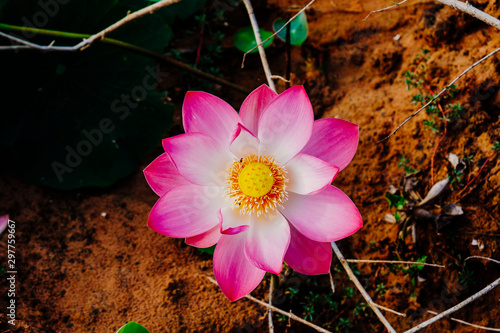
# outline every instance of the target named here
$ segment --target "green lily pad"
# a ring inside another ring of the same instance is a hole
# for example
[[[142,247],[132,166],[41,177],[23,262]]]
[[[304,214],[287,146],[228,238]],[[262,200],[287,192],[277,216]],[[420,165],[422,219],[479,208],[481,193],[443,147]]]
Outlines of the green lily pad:
[[[40,52],[36,51],[0,52],[0,69],[4,95],[0,125],[0,145],[8,148],[11,167],[21,178],[30,183],[64,189],[94,186],[107,186],[132,173],[141,159],[156,148],[172,122],[173,107],[164,103],[161,94],[156,91],[156,62],[148,58],[107,45],[95,44],[83,51],[71,52]],[[111,0],[91,0],[87,1],[72,1],[59,6],[58,10],[43,28],[64,31],[84,33],[95,33],[124,17],[131,8],[121,1]],[[161,16],[153,14],[129,23],[109,36],[159,52],[163,51],[174,34]],[[32,0],[13,0],[2,7],[3,22],[15,25],[24,25],[22,18],[40,17],[40,9]],[[40,35],[24,36],[20,32],[18,35],[36,43],[48,45],[54,38]],[[55,45],[74,45],[78,41],[74,39],[57,39]]]
[[[245,53],[252,49],[257,45],[252,27],[248,26],[240,29],[234,34],[233,42],[236,48]],[[272,36],[271,32],[259,28],[260,35],[262,40],[264,40]],[[272,44],[274,38],[271,38],[263,44],[264,49],[268,47]],[[249,53],[258,53],[258,48],[256,48]]]
[[[141,325],[135,322],[129,322],[117,331],[117,333],[149,333],[149,331]]]
[[[301,12],[289,25],[290,31],[290,44],[295,46],[299,46],[304,43],[307,38],[308,34],[308,25],[307,18],[305,12]],[[273,22],[273,28],[275,32],[282,28],[286,23],[287,21],[281,18],[279,18]],[[286,31],[288,27],[278,32],[277,36],[284,41],[286,41]]]

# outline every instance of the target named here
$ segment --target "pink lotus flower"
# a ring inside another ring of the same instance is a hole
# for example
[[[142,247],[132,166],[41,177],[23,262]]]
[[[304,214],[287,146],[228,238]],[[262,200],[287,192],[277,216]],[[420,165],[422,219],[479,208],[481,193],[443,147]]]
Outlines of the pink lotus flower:
[[[255,289],[267,272],[280,274],[284,260],[291,268],[302,274],[324,274],[329,272],[332,254],[331,242],[347,237],[362,227],[362,220],[358,209],[343,192],[330,184],[339,172],[349,164],[356,152],[358,141],[358,125],[338,119],[322,119],[315,121],[311,104],[303,87],[295,86],[278,95],[264,85],[251,93],[243,103],[239,115],[228,103],[206,92],[187,92],[183,107],[183,123],[186,133],[163,140],[164,153],[152,162],[144,171],[148,184],[160,197],[149,215],[148,226],[155,231],[171,237],[186,238],[186,244],[204,248],[216,244],[213,261],[215,276],[222,291],[233,302]]]

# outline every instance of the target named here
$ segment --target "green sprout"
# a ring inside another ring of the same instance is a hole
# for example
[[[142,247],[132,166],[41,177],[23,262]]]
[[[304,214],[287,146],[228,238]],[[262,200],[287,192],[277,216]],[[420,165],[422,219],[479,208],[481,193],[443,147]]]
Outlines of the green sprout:
[[[385,294],[387,290],[387,287],[383,284],[385,283],[381,283],[376,285],[375,292],[376,292],[381,296],[385,295]]]
[[[395,207],[396,209],[394,216],[396,219],[398,222],[401,218],[401,214],[398,212],[403,209],[406,202],[406,199],[402,196],[397,195],[389,192],[386,192],[385,196],[389,202],[389,208]]]
[[[409,158],[405,158],[405,157],[406,156],[402,155],[401,159],[398,163],[398,168],[404,168],[405,172],[405,174],[411,174],[419,172],[419,170],[413,168],[408,165],[410,161]]]

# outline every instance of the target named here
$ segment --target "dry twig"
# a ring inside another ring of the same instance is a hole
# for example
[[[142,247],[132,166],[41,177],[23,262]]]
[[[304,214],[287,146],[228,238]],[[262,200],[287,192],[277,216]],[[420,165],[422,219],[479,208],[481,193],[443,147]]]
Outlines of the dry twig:
[[[412,114],[405,120],[399,125],[396,128],[392,133],[377,143],[380,143],[387,140],[391,137],[403,126],[414,117],[429,106],[461,78],[468,72],[481,63],[500,51],[500,47],[496,49],[487,55],[476,62],[464,71],[450,83],[446,87],[442,89],[440,93],[438,94],[426,104],[420,108]]]
[[[468,1],[464,2],[456,0],[434,0],[466,13],[500,30],[500,20],[478,9],[471,5]],[[408,0],[404,0],[398,3],[378,10],[372,10],[364,20],[368,19],[368,17],[375,13],[377,13],[389,10],[399,6]]]
[[[52,43],[47,46],[43,46],[0,32],[0,35],[17,42],[27,47],[44,51],[72,51],[83,50],[88,47],[97,40],[102,40],[111,32],[116,30],[120,27],[134,20],[147,14],[151,14],[161,8],[180,1],[181,0],[162,0],[128,15],[122,19],[103,30],[89,37],[84,39],[79,43],[73,46],[53,46]],[[4,47],[1,49],[19,49],[23,47],[16,46]]]
[[[271,89],[276,92],[276,89],[273,81],[271,77],[272,76],[271,71],[269,67],[264,49],[261,38],[258,25],[250,0],[243,0],[249,16],[254,33],[261,60],[268,84]]]
[[[167,63],[198,76],[227,87],[229,87],[246,95],[250,93],[248,89],[232,83],[223,79],[204,72],[190,66],[180,61],[170,58],[167,56],[138,46],[114,39],[105,37],[98,42],[112,45],[159,61]],[[0,35],[12,41],[24,44],[22,45],[0,46],[0,50],[36,49],[42,51],[74,51],[72,46],[53,46],[53,43],[46,45],[41,45],[29,42],[11,35],[3,33],[1,30]],[[13,26],[0,23],[0,28],[9,29],[15,31],[25,31],[42,34],[43,35],[70,38],[90,38],[91,35],[63,32],[51,30]]]
[[[128,15],[119,21],[110,26],[89,38],[84,40],[75,46],[73,47],[76,49],[83,49],[87,47],[95,41],[99,39],[102,39],[111,32],[131,21],[148,14],[151,14],[163,7],[170,5],[181,0],[162,0]]]
[[[356,263],[377,263],[398,264],[409,264],[416,265],[429,266],[434,267],[445,268],[445,266],[444,265],[428,263],[421,262],[405,261],[401,261],[381,260],[376,260],[356,259],[343,259],[347,262]]]
[[[399,312],[386,307],[378,304],[377,303],[373,303],[374,306],[383,310],[390,312],[399,316],[406,317],[406,314],[401,313]]]
[[[331,287],[333,293],[335,293],[335,285],[332,273],[330,272],[332,271],[329,271],[329,275]]]
[[[471,5],[468,1],[464,2],[456,0],[435,0],[441,3],[449,6],[455,9],[459,10],[468,14],[500,30],[500,20],[478,9]]]
[[[494,262],[498,264],[500,264],[500,261],[487,257],[479,256],[471,256],[467,257],[464,261],[466,261],[470,259],[482,259]]]
[[[274,328],[272,316],[272,308],[271,310],[272,304],[273,295],[274,285],[274,277],[272,274],[270,278],[270,283],[269,298],[268,303],[270,307],[268,311],[268,315],[269,331],[270,333],[274,333]]]
[[[474,324],[464,321],[460,320],[455,318],[449,317],[449,319],[466,325],[481,329],[486,330],[498,332],[500,332],[500,329],[487,327]],[[438,313],[430,310],[427,311],[430,313],[436,315],[438,315]]]
[[[417,332],[426,327],[443,318],[460,309],[466,305],[481,297],[493,289],[500,284],[500,278],[499,278],[493,282],[483,289],[460,303],[451,308],[428,320],[416,326],[411,329],[404,332],[405,333],[412,333]]]
[[[390,6],[380,9],[376,10],[372,10],[363,20],[364,21],[368,19],[371,15],[377,13],[389,10],[399,6],[408,1],[409,0],[404,0],[400,2]]]
[[[313,328],[319,332],[326,333],[332,333],[332,332],[311,323],[297,316],[290,312],[287,312],[260,300],[250,295],[246,295],[245,297],[265,307],[288,317],[289,318],[299,322]],[[206,278],[213,283],[217,285],[218,285],[216,280],[209,276],[204,275]]]
[[[263,44],[264,43],[275,36],[291,23],[295,18],[303,12],[310,6],[315,2],[315,0],[311,0],[307,5],[303,7],[300,11],[290,18],[280,29],[270,36],[263,41],[259,42],[257,39],[257,45],[251,49],[246,52],[245,53],[243,57],[242,64],[242,69],[244,66],[245,61],[247,53],[248,54],[254,50],[258,47],[260,48]],[[260,33],[259,36],[260,38]]]
[[[335,242],[331,242],[331,245],[334,251],[350,278],[356,286],[368,304],[386,328],[390,333],[397,333],[380,311],[364,288],[363,287],[353,272],[350,268],[348,263],[342,254]]]

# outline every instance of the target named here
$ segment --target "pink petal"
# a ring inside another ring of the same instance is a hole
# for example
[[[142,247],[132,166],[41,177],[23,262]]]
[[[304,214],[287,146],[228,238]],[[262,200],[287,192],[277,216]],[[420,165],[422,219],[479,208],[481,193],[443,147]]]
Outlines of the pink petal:
[[[222,235],[214,251],[213,266],[216,279],[222,291],[229,300],[234,301],[239,299],[246,295],[256,288],[262,280],[266,272],[256,267],[246,259],[244,247],[247,232],[243,232],[236,235]]]
[[[309,194],[318,191],[331,184],[336,175],[338,174],[339,168],[329,164],[315,157],[305,154],[298,154],[285,166],[288,173],[289,182],[287,185],[287,190],[300,194]]]
[[[245,245],[245,253],[249,261],[257,267],[266,271],[279,275],[282,269],[282,263],[290,241],[290,229],[289,224],[286,220],[279,212],[272,216],[268,216],[253,217],[248,233]]]
[[[258,137],[261,142],[261,155],[272,155],[279,164],[284,165],[303,149],[311,136],[314,117],[312,106],[306,93],[302,86],[295,86],[285,91],[270,102],[262,112],[259,122],[258,133]]]
[[[260,142],[258,138],[246,128],[243,125],[239,124],[238,125],[232,136],[230,145],[229,149],[238,158],[247,156],[249,155],[258,154]]]
[[[211,229],[205,232],[195,236],[186,238],[185,242],[189,245],[196,247],[203,248],[207,248],[212,246],[216,244],[219,240],[221,236],[220,232],[220,228],[218,224]]]
[[[222,188],[212,188],[199,186],[191,184],[189,185],[183,185],[173,188],[158,200],[151,210],[148,220],[148,226],[153,230],[164,235],[177,238],[185,238],[197,236],[208,231],[219,224],[217,213],[221,207],[222,197],[224,193]]]
[[[287,264],[294,270],[302,274],[311,275],[326,274],[329,272],[332,258],[332,248],[330,242],[317,242],[310,239],[301,234],[293,225],[290,226],[291,238],[290,244],[289,246],[284,259]]]
[[[279,95],[272,90],[268,86],[264,84],[259,87],[249,94],[242,104],[240,110],[240,116],[244,124],[250,131],[256,135],[258,134],[258,124],[260,116],[263,110],[268,104],[272,100]]]
[[[208,186],[225,186],[227,169],[232,165],[234,157],[227,148],[223,148],[212,138],[204,134],[198,133],[192,133],[190,134],[183,134],[163,140],[163,146],[166,152],[170,155],[171,159],[177,168],[180,174],[190,182],[194,184]]]
[[[225,234],[234,235],[232,234],[237,234],[244,231],[248,229],[251,222],[250,215],[244,215],[240,214],[237,210],[230,207],[224,207],[219,211],[218,215],[220,222],[220,233]]]
[[[161,196],[174,187],[181,185],[189,184],[189,182],[180,174],[167,153],[163,153],[147,166],[143,171],[148,184],[157,195]]]
[[[336,166],[342,170],[350,163],[354,156],[358,145],[359,135],[359,130],[356,124],[341,119],[325,118],[314,122],[312,134],[310,140],[301,152],[320,158],[326,162]]]
[[[313,240],[320,242],[332,242],[349,236],[362,227],[362,219],[358,210],[349,197],[336,187],[328,185],[325,189],[315,194],[307,195],[301,195],[289,192],[289,198],[282,210],[283,215],[290,221],[297,230],[305,236]]]
[[[186,93],[183,105],[183,125],[186,133],[202,133],[210,136],[216,140],[219,144],[225,148],[229,145],[229,141],[230,137],[238,123],[242,122],[241,118],[233,108],[227,103],[221,99],[215,96],[205,92],[195,91],[190,91]]]

